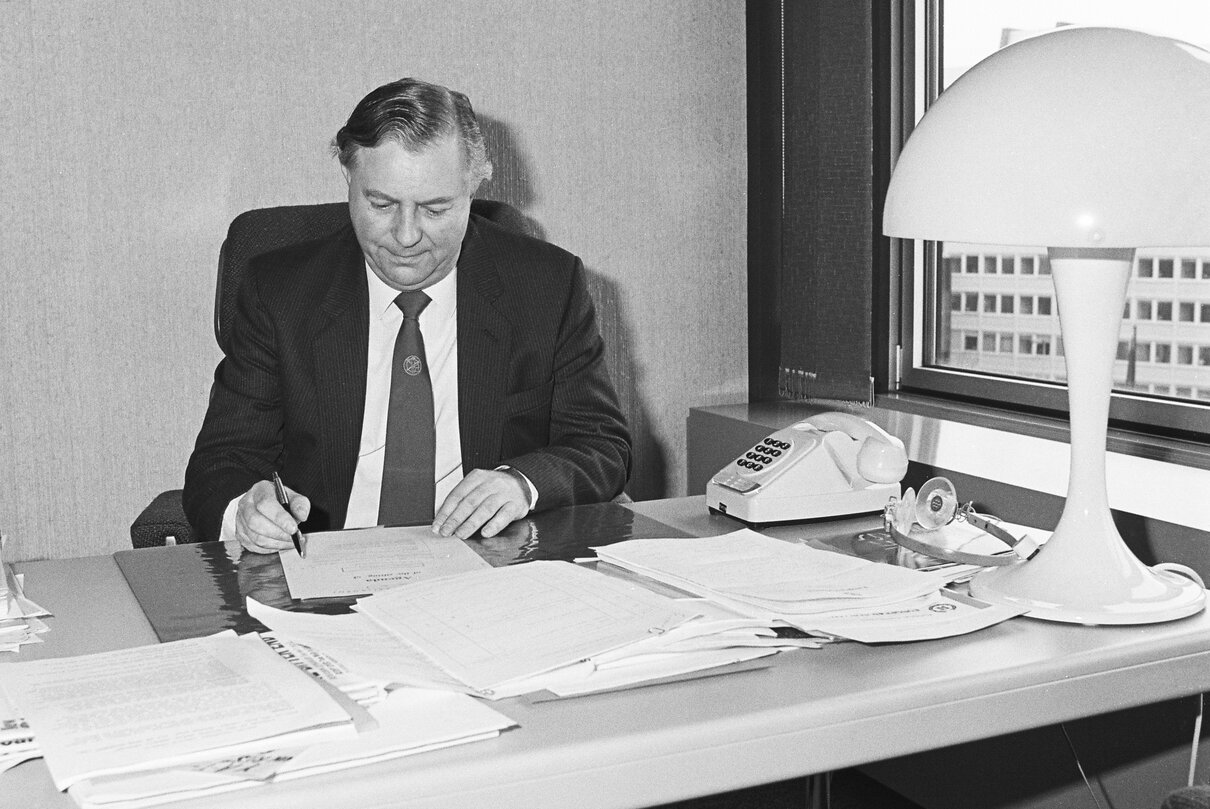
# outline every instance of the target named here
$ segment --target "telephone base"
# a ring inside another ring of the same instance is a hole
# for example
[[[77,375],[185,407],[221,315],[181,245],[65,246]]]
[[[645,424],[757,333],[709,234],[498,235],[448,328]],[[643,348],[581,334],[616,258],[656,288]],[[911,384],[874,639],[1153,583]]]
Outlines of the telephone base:
[[[848,491],[777,498],[745,496],[711,482],[707,484],[706,503],[711,512],[723,514],[753,526],[825,518],[845,517],[870,513],[881,513],[891,497],[898,497],[902,493],[899,484],[874,484],[866,488]]]

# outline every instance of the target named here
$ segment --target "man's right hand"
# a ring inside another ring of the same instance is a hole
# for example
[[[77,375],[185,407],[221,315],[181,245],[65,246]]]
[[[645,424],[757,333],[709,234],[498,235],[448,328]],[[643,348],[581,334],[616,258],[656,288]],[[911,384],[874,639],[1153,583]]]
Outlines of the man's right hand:
[[[286,487],[293,516],[286,511],[277,501],[273,484],[269,481],[259,481],[237,503],[235,517],[235,536],[243,547],[252,552],[265,554],[293,548],[292,536],[299,522],[305,521],[310,512],[310,500]]]

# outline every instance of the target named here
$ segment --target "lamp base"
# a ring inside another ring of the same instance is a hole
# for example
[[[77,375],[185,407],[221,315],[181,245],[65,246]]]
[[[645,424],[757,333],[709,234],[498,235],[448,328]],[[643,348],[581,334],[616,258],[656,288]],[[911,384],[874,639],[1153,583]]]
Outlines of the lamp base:
[[[1149,568],[1134,558],[1123,542],[1113,571],[1090,570],[1088,565],[1071,564],[1068,559],[1051,555],[1051,564],[1047,563],[1046,547],[1032,560],[1015,565],[981,571],[971,581],[971,595],[988,602],[1027,610],[1028,617],[1054,621],[1092,625],[1128,625],[1164,622],[1181,618],[1200,612],[1205,607],[1206,591],[1200,582],[1179,572],[1181,565],[1165,565]]]

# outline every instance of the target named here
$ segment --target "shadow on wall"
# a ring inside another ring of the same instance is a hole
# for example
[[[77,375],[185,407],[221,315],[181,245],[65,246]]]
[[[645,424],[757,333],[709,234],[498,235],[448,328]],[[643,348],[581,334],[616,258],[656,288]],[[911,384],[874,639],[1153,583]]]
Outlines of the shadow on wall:
[[[640,397],[641,381],[640,369],[633,352],[633,328],[627,320],[618,284],[613,279],[586,265],[588,287],[596,307],[598,325],[605,343],[607,364],[632,434],[633,452],[631,477],[625,492],[636,501],[671,496],[668,487],[666,448],[654,433],[647,409]],[[526,157],[503,122],[480,114],[478,118],[494,168],[493,178],[482,186],[477,196],[506,203],[519,211],[524,221],[516,222],[516,229],[536,238],[546,240],[545,230],[525,212],[533,206],[537,196],[529,179],[534,175]]]

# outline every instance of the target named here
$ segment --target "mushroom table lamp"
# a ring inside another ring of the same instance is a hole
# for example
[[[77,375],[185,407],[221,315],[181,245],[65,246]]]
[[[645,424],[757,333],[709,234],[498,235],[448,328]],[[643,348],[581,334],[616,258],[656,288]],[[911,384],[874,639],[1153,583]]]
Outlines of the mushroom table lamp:
[[[1070,466],[1066,503],[1051,539],[1030,561],[980,572],[971,582],[972,594],[985,600],[1025,608],[1031,617],[1087,624],[1136,624],[1173,620],[1204,609],[1204,586],[1167,566],[1146,567],[1126,546],[1111,518],[1106,485],[1106,438],[1113,369],[1127,287],[1136,247],[1210,246],[1210,53],[1183,42],[1124,29],[1068,26],[1009,45],[974,66],[940,95],[909,137],[893,171],[885,204],[884,233],[894,237],[1046,247],[1050,260],[1066,361],[1070,428]]]

